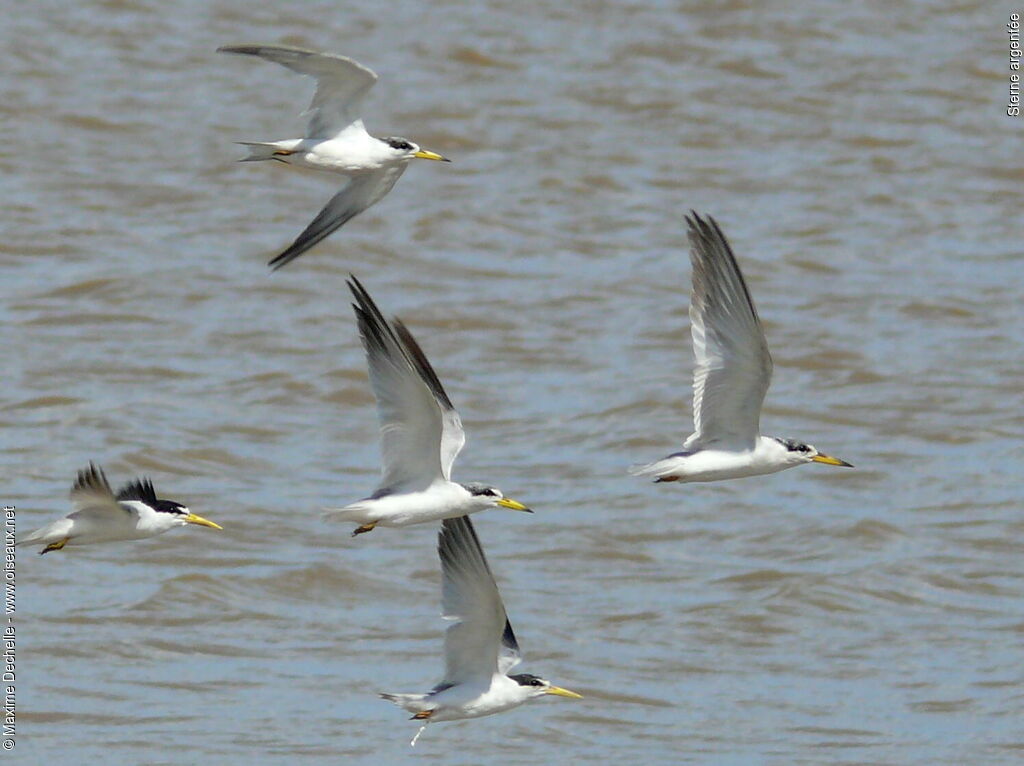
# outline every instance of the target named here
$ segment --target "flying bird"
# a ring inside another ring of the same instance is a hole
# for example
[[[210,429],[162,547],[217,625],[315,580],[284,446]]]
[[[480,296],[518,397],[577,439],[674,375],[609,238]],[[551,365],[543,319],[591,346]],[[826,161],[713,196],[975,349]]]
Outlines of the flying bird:
[[[410,744],[414,745],[428,723],[480,717],[505,711],[547,694],[579,699],[582,695],[553,685],[548,681],[532,674],[509,674],[521,662],[521,653],[496,584],[471,521],[466,516],[444,520],[437,540],[442,572],[442,612],[445,619],[453,621],[445,635],[445,678],[426,694],[383,694],[379,695],[414,714],[411,719],[424,722]]]
[[[218,525],[195,514],[178,502],[157,497],[149,478],[137,479],[123,486],[115,496],[102,469],[90,462],[89,468],[80,470],[69,494],[75,510],[67,516],[44,526],[17,541],[15,546],[30,545],[43,545],[42,554],[72,546],[119,541],[143,539],[159,535],[175,527],[192,524],[221,529]]]
[[[374,137],[367,132],[360,115],[363,98],[378,79],[373,71],[347,57],[286,46],[258,45],[234,45],[219,47],[217,52],[257,56],[317,80],[317,89],[307,112],[310,116],[306,137],[269,142],[239,142],[249,147],[250,153],[243,161],[275,160],[300,167],[337,173],[348,177],[349,181],[327,204],[292,244],[268,263],[275,270],[287,264],[320,242],[351,219],[387,195],[405,170],[409,161],[416,158],[449,162],[447,158],[400,137]]]
[[[466,441],[460,417],[421,348],[405,325],[398,318],[389,324],[358,280],[353,275],[348,284],[356,301],[353,305],[362,342],[366,352],[370,380],[376,399],[380,426],[383,467],[381,484],[371,496],[343,508],[326,510],[327,516],[359,524],[353,535],[369,532],[377,526],[398,527],[466,515],[498,506],[513,510],[531,512],[525,505],[504,496],[500,489],[481,483],[458,483],[450,479],[452,465]]]
[[[809,462],[852,468],[850,463],[820,452],[817,448],[796,440],[760,435],[760,411],[771,380],[773,365],[761,323],[744,279],[726,237],[712,217],[702,218],[693,211],[687,219],[693,277],[689,312],[695,357],[693,410],[694,431],[683,444],[683,449],[651,464],[632,467],[633,475],[654,477],[655,482],[716,481],[771,473]]]

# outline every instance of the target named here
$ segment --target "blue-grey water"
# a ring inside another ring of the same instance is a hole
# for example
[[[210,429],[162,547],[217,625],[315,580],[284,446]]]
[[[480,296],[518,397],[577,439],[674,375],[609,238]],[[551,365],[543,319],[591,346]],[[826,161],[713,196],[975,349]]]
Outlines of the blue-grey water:
[[[405,763],[1014,764],[1024,757],[1024,518],[1021,511],[1022,119],[1007,117],[1010,5],[983,2],[858,4],[659,2],[285,2],[110,0],[105,2],[6,4],[1,159],[4,388],[0,394],[2,502],[15,505],[20,533],[69,510],[66,494],[76,470],[95,459],[116,482],[148,473],[161,491],[225,528],[176,530],[155,540],[37,556],[20,548],[17,560],[17,737],[13,756],[24,764],[356,764]],[[414,724],[375,692],[426,690],[442,676],[436,529],[429,525],[350,538],[348,526],[324,523],[319,510],[366,496],[378,481],[377,421],[344,281],[350,271],[417,335],[462,414],[469,438],[455,478],[488,481],[538,510],[535,516],[490,511],[476,521],[526,657],[524,668],[586,695],[580,702],[552,698],[493,718],[432,726],[412,751]],[[691,208],[714,215],[731,238],[766,326],[777,369],[761,423],[766,433],[803,439],[856,464],[853,472],[813,465],[758,479],[703,485],[653,485],[626,475],[627,466],[675,451],[690,430],[689,268],[682,215]],[[412,166],[389,197],[283,271],[270,275],[264,262],[290,242],[338,186],[335,179],[276,165],[238,164],[235,141],[297,137],[313,86],[278,66],[213,53],[218,44],[276,41],[346,53],[380,73],[364,115],[370,132],[407,137],[456,160]]]

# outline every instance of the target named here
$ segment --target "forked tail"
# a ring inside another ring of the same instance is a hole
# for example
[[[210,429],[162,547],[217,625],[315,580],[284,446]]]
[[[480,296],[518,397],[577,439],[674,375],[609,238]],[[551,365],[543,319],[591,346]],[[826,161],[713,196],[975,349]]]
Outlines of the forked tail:
[[[337,508],[322,508],[323,519],[331,521],[339,521],[357,523],[365,523],[365,508],[357,503],[349,506]]]
[[[660,472],[661,467],[659,464],[663,461],[657,461],[653,463],[639,464],[633,464],[629,466],[628,471],[631,475],[641,477],[657,477]]]
[[[421,713],[430,707],[423,704],[426,695],[422,694],[410,693],[405,694],[397,693],[379,693],[380,697],[412,713]]]
[[[380,693],[380,697],[414,713],[413,720],[424,720],[422,724],[411,741],[409,746],[414,747],[430,721],[431,708],[423,703],[427,695],[421,694],[402,694]]]
[[[275,153],[279,148],[276,143],[268,142],[235,142],[241,145],[247,147],[249,151],[249,155],[240,159],[240,162],[258,161],[274,159]]]
[[[680,477],[674,473],[674,468],[671,460],[664,459],[648,464],[634,464],[629,467],[629,473],[634,476],[651,478],[655,483],[679,481]]]
[[[49,528],[53,525],[47,525],[32,532],[18,537],[15,543],[15,547],[19,547],[25,545],[44,544],[58,540],[60,536],[56,536],[51,540],[46,539],[50,534],[52,530]]]

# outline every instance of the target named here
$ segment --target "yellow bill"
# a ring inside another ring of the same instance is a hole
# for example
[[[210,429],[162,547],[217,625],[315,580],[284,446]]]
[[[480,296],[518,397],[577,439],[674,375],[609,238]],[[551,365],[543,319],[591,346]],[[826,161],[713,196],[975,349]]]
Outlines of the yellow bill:
[[[817,462],[829,465],[844,467],[854,467],[852,464],[837,458],[820,453],[811,458],[812,462]]]
[[[514,510],[533,513],[531,509],[521,503],[510,498],[503,498],[497,501],[497,505]]]
[[[189,513],[185,518],[186,523],[188,523],[210,527],[215,529],[222,530],[222,527],[215,523],[199,516],[193,513]]]
[[[434,152],[428,150],[420,149],[414,153],[414,157],[431,160],[447,162],[452,162],[447,158]]]
[[[545,690],[545,693],[558,696],[575,699],[581,699],[584,697],[579,694],[563,688],[555,686],[551,686]]]

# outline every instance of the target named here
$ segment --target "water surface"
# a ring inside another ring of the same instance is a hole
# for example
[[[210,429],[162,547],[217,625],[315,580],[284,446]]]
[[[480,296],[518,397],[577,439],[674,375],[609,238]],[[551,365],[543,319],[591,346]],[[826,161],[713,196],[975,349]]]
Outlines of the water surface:
[[[6,16],[5,143],[0,155],[7,225],[0,243],[6,371],[0,422],[4,501],[17,506],[20,532],[67,511],[66,490],[77,469],[97,459],[115,481],[150,473],[158,489],[226,527],[172,532],[156,541],[18,558],[18,755],[22,763],[191,764],[389,763],[404,759],[451,763],[1015,763],[1021,758],[1021,638],[1024,631],[1024,523],[1021,516],[1021,121],[1006,118],[1008,8],[985,3],[816,6],[646,2],[303,4],[132,0],[70,5],[45,2]],[[377,482],[376,418],[344,281],[350,271],[415,331],[461,412],[469,437],[455,477],[489,481],[538,510],[535,516],[489,512],[477,524],[527,658],[524,668],[584,694],[585,701],[547,700],[502,716],[436,726],[409,752],[414,725],[375,692],[426,690],[441,677],[435,528],[385,529],[354,540],[318,512],[366,495]],[[766,325],[777,368],[762,422],[765,433],[803,439],[858,465],[854,472],[812,465],[769,477],[713,485],[655,486],[627,476],[626,466],[675,451],[690,429],[689,269],[682,216],[690,208],[715,215],[733,242]],[[412,166],[388,198],[279,274],[264,263],[294,238],[337,187],[334,180],[279,166],[239,165],[233,141],[294,137],[312,87],[277,66],[214,54],[217,45],[266,40],[345,52],[381,74],[365,116],[373,133],[405,136],[456,160]]]

